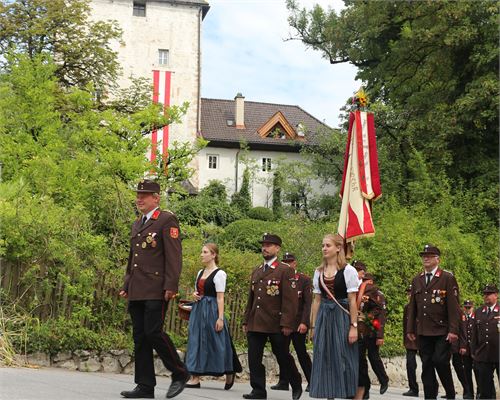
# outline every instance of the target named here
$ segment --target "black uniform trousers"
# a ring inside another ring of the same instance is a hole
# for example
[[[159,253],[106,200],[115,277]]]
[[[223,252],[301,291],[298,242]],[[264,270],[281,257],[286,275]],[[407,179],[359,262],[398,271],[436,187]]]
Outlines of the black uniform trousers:
[[[449,343],[446,339],[446,335],[438,336],[425,336],[419,335],[419,352],[422,363],[422,372],[421,376],[424,388],[424,399],[437,399],[439,385],[434,372],[437,372],[445,390],[447,399],[455,399],[455,392],[450,365],[451,352]]]
[[[371,386],[368,371],[368,365],[366,355],[368,352],[368,359],[373,370],[380,384],[387,384],[389,380],[379,353],[379,348],[376,344],[377,336],[366,335],[359,339],[358,338],[359,358],[359,375],[358,386],[364,386],[366,394],[370,390]]]
[[[466,376],[464,367],[463,358],[459,353],[452,353],[452,363],[457,376],[463,388],[463,395],[469,395],[473,393],[471,387],[472,381],[469,381]]]
[[[295,389],[301,386],[301,377],[294,363],[291,365],[290,360],[291,356],[287,344],[289,344],[284,335],[280,333],[267,333],[251,331],[247,332],[248,352],[248,361],[250,373],[250,383],[253,393],[267,396],[266,387],[266,374],[265,367],[262,363],[264,350],[266,344],[269,339],[273,352],[276,356],[277,360],[283,379],[290,383],[293,389]],[[293,366],[295,370],[292,374]]]
[[[168,335],[164,332],[163,327],[166,309],[169,302],[162,300],[141,300],[139,301],[129,301],[128,309],[132,319],[135,361],[135,383],[140,387],[146,390],[152,390],[156,384],[153,356],[153,349],[154,349],[167,369],[171,371],[173,381],[186,379],[189,375],[188,371],[179,356],[174,345]]]
[[[416,359],[417,351],[408,349],[406,351],[406,362],[407,376],[409,387],[409,389],[417,393],[419,392],[418,384],[416,378],[416,374],[417,364]]]
[[[285,336],[286,345],[289,350],[290,345],[290,341],[292,343],[297,355],[298,360],[308,384],[310,383],[311,372],[312,366],[312,362],[310,357],[307,351],[306,346],[307,333],[292,332],[289,336]],[[288,384],[289,382],[285,380],[280,368],[279,384]],[[297,369],[294,359],[290,355],[292,366],[292,374],[294,374]]]
[[[463,355],[462,357],[462,361],[464,368],[464,373],[465,379],[467,382],[469,386],[471,395],[474,395],[474,386],[472,377],[472,373],[474,370],[474,373],[476,381],[476,385],[477,385],[478,379],[477,373],[475,371],[473,367],[474,363],[472,357],[468,355]]]
[[[477,380],[478,387],[477,391],[478,391],[480,399],[492,399],[496,398],[496,393],[494,383],[494,371],[496,370],[497,377],[500,381],[499,372],[499,363],[489,362],[483,362],[475,361],[475,367],[477,374],[478,382]]]

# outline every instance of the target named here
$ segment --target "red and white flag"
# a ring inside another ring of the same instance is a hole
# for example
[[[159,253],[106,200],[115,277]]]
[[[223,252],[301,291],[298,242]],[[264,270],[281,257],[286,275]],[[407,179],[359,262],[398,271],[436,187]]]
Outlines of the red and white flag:
[[[170,106],[171,80],[171,71],[165,71],[153,70],[153,103],[157,104],[159,103],[166,107]],[[151,133],[151,144],[150,161],[154,161],[156,158],[156,151],[157,151],[159,142],[161,143],[160,154],[166,156],[168,151],[169,139],[169,126],[165,125],[160,131],[154,129]]]
[[[382,195],[381,190],[378,166],[378,158],[373,114],[362,111],[355,111],[350,114],[349,126],[344,165],[342,184],[340,190],[340,194],[342,198],[342,203],[338,229],[338,232],[348,244],[359,238],[373,236],[375,232],[371,211],[371,201],[377,199]]]

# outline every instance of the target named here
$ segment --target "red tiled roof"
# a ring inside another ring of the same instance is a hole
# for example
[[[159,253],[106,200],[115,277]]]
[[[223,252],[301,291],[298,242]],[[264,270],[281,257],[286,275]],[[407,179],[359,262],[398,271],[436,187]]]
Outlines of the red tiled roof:
[[[244,104],[244,129],[237,129],[235,121],[235,100],[228,100],[201,98],[201,136],[207,140],[217,142],[224,142],[228,144],[239,144],[242,140],[250,145],[254,144],[274,146],[285,146],[294,147],[298,144],[310,144],[314,142],[314,136],[316,132],[331,128],[308,113],[298,106],[247,101]],[[257,131],[279,110],[296,132],[299,123],[304,126],[305,138],[301,140],[291,140],[267,137],[261,137]],[[227,126],[227,120],[233,120],[233,126]]]

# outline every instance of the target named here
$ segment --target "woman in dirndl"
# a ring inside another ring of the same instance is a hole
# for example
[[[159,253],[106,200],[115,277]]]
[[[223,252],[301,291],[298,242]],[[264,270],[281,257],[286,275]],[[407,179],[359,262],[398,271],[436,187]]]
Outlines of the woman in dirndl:
[[[189,336],[186,357],[186,367],[192,376],[186,385],[187,388],[200,388],[200,376],[219,376],[226,375],[225,390],[229,390],[233,386],[236,372],[241,372],[242,369],[229,333],[227,321],[224,317],[224,295],[226,284],[226,273],[218,267],[219,257],[218,246],[213,243],[208,243],[203,246],[201,253],[201,260],[204,266],[197,275],[193,296],[195,300],[190,314],[188,332]]]
[[[358,352],[357,311],[356,296],[359,282],[356,270],[346,262],[343,238],[339,235],[328,234],[324,238],[322,244],[323,259],[320,267],[316,269],[313,279],[313,301],[311,315],[311,324],[313,335],[313,360],[309,395],[313,398],[352,398],[356,393],[358,382]]]

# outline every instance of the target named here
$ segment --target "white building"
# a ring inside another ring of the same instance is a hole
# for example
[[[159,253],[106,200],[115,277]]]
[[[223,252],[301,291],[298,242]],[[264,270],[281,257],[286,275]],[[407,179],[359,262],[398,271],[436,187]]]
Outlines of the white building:
[[[240,160],[240,142],[245,140],[250,150],[250,157],[261,166],[252,183],[253,206],[270,206],[271,200],[273,167],[279,159],[301,162],[300,145],[309,144],[317,131],[328,127],[297,106],[245,102],[241,95],[232,100],[201,99],[201,36],[202,22],[210,7],[206,0],[91,0],[91,7],[93,20],[116,20],[123,31],[122,41],[110,44],[118,55],[118,60],[122,68],[122,74],[118,82],[120,87],[130,86],[129,77],[150,78],[153,88],[153,101],[167,105],[181,105],[188,101],[190,106],[181,123],[165,127],[160,131],[151,133],[152,147],[163,153],[173,141],[192,143],[199,134],[211,142],[192,163],[195,173],[188,186],[198,190],[207,185],[210,180],[217,179],[226,183],[229,195],[237,191],[241,182],[244,165]],[[273,137],[280,131],[281,138]]]
[[[199,154],[199,187],[202,188],[208,184],[210,180],[219,180],[224,183],[230,196],[241,188],[242,175],[246,166],[242,159],[241,143],[245,143],[248,150],[247,157],[253,160],[257,170],[251,186],[252,201],[254,206],[271,207],[274,171],[278,162],[293,163],[303,163],[304,159],[300,152],[301,146],[313,144],[315,133],[331,129],[298,106],[246,101],[242,95],[238,94],[233,101],[201,98],[201,136],[210,142]],[[320,186],[320,182],[314,181],[310,183],[315,194],[333,192],[333,187]]]
[[[116,20],[123,31],[122,41],[112,43],[113,50],[117,51],[118,59],[123,71],[118,83],[120,87],[130,86],[129,76],[150,78],[154,88],[153,101],[167,105],[182,105],[185,101],[190,103],[188,111],[180,124],[174,124],[151,134],[152,143],[157,145],[161,153],[172,141],[193,142],[199,130],[200,113],[201,37],[202,22],[209,9],[208,1],[202,0],[92,0],[91,5],[93,20]]]

